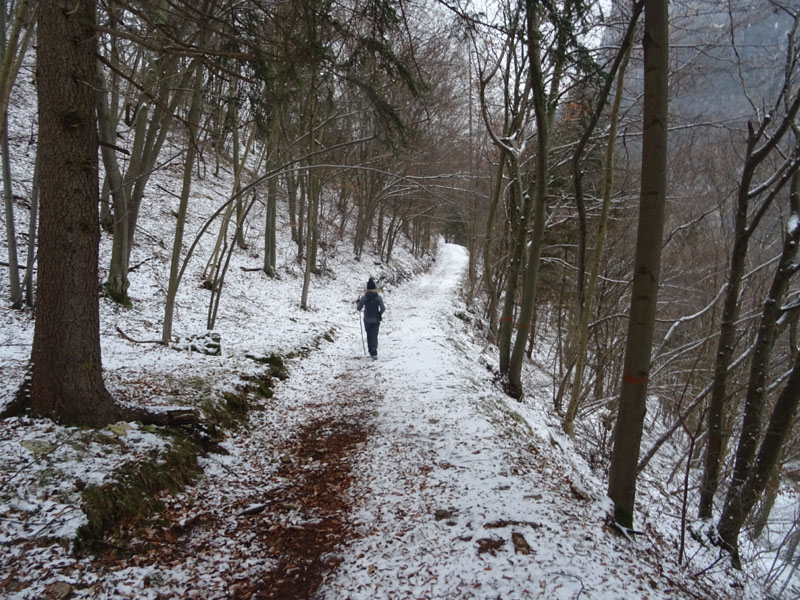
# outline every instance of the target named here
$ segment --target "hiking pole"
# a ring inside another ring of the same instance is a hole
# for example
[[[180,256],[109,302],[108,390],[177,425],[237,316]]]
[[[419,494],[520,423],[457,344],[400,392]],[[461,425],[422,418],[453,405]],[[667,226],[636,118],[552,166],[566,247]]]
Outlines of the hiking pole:
[[[361,311],[357,312],[357,316],[360,326],[361,335],[362,343],[362,349],[365,355],[367,354],[366,349],[364,338],[363,321],[362,323],[360,312]]]

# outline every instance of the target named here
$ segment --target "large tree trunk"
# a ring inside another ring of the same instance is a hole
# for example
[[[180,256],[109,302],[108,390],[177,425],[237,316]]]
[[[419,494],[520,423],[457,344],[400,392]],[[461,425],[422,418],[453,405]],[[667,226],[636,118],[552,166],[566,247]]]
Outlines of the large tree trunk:
[[[668,15],[667,4],[661,0],[645,0],[644,63],[644,100],[641,193],[635,262],[623,375],[610,469],[608,493],[615,505],[615,521],[623,527],[632,529],[636,486],[637,466],[643,427],[660,270],[660,263],[667,181],[667,127],[669,51],[668,44]]]
[[[88,1],[51,0],[40,4],[38,27],[38,99],[41,213],[36,318],[32,354],[31,408],[35,414],[71,423],[102,425],[114,421],[119,414],[102,380],[99,325],[98,264],[100,229],[98,214],[98,143],[94,105],[95,57],[97,51],[94,2]]]

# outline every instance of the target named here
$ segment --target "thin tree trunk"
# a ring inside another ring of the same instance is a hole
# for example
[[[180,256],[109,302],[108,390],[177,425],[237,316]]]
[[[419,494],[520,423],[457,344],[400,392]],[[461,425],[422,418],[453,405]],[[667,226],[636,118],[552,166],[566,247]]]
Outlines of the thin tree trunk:
[[[293,242],[297,243],[298,235],[297,201],[298,183],[299,185],[298,177],[290,170],[288,170],[285,175],[287,191],[289,216],[290,221],[289,223],[291,231],[291,238]]]
[[[100,150],[105,170],[105,182],[111,195],[113,211],[112,227],[113,231],[112,244],[112,255],[108,277],[104,286],[110,297],[118,303],[127,306],[131,304],[127,292],[129,285],[128,278],[129,258],[130,254],[127,246],[129,237],[127,228],[129,223],[127,218],[128,204],[128,189],[124,184],[123,178],[116,156],[116,115],[111,114],[106,91],[107,86],[98,62],[96,102]]]
[[[616,523],[625,528],[632,528],[636,487],[637,466],[645,411],[660,270],[661,243],[663,231],[667,176],[667,122],[669,61],[667,4],[661,0],[645,0],[644,65],[644,96],[641,197],[635,261],[624,366],[609,477],[608,493],[614,503]]]
[[[216,286],[216,275],[219,270],[218,265],[224,251],[222,247],[227,245],[228,228],[235,207],[237,211],[236,228],[236,236],[241,229],[242,213],[242,201],[241,186],[242,172],[252,149],[256,131],[255,126],[248,137],[244,151],[243,156],[239,158],[239,150],[234,151],[234,180],[231,198],[236,198],[235,202],[229,202],[222,219],[214,249],[203,271],[203,276],[212,291]],[[233,141],[234,149],[238,147],[239,140],[238,129],[234,129]]]
[[[13,197],[9,153],[9,144],[6,124],[7,120],[7,112],[1,116],[3,122],[2,141],[2,168],[7,244],[7,250],[9,267],[10,301],[12,309],[20,309],[23,304],[19,275],[15,224],[14,220]]]
[[[316,227],[316,216],[318,213],[318,208],[319,196],[316,190],[312,189],[316,186],[309,181],[308,202],[308,223],[306,235],[306,248],[305,252],[306,258],[301,299],[301,307],[305,310],[309,309],[308,302],[308,297],[310,286],[311,275],[314,271],[314,267],[312,259],[313,254],[314,234]]]
[[[780,471],[780,461],[778,461],[771,471],[760,506],[753,520],[753,525],[749,533],[750,539],[755,541],[761,536],[769,521],[770,515],[779,494],[782,478]]]
[[[25,277],[23,282],[23,286],[25,302],[28,307],[34,307],[33,278],[33,271],[36,254],[37,224],[39,203],[39,178],[40,164],[38,150],[35,162],[34,172],[31,195],[31,205],[29,219],[28,239]]]
[[[179,281],[178,277],[183,240],[183,235],[191,186],[193,165],[197,151],[199,122],[203,87],[203,71],[201,62],[196,59],[193,70],[195,78],[194,91],[188,120],[189,134],[188,148],[186,152],[182,190],[180,200],[173,246],[169,282],[165,306],[165,313],[162,331],[162,343],[167,344],[171,341],[175,299]]]
[[[548,189],[549,153],[549,119],[540,52],[540,6],[533,0],[526,0],[529,72],[532,82],[533,92],[532,96],[537,129],[536,134],[537,149],[535,160],[535,175],[528,191],[533,207],[533,232],[529,245],[525,229],[517,243],[527,247],[528,253],[524,270],[522,298],[520,304],[516,335],[509,362],[508,375],[508,392],[517,399],[522,395],[521,372],[527,339],[531,324],[538,281],[539,261],[545,228],[546,208],[546,197]]]
[[[492,262],[492,234],[503,186],[503,174],[506,161],[505,153],[501,152],[491,198],[489,212],[487,218],[486,232],[483,250],[483,271],[484,285],[489,298],[488,308],[489,320],[489,328],[493,333],[497,333],[497,306],[499,299],[499,294],[494,277],[494,268]]]
[[[20,0],[15,9],[10,29],[7,30],[5,10],[5,2],[2,19],[2,45],[3,53],[0,68],[0,113],[3,117],[0,121],[3,133],[7,130],[7,115],[11,92],[28,46],[33,28],[32,24],[25,21],[35,12],[38,3],[34,0]],[[27,27],[20,43],[23,25]]]
[[[6,227],[7,249],[9,268],[10,303],[12,308],[19,309],[23,306],[18,266],[17,248],[13,204],[13,196],[9,153],[7,105],[3,105],[3,109],[0,113],[0,127],[2,127],[2,165],[3,187]],[[6,19],[5,8],[0,13],[0,36],[4,58],[1,73],[8,77],[16,50],[13,29],[17,27],[17,22],[12,29],[12,39],[14,43],[8,43],[6,36]],[[3,86],[9,88],[13,85],[13,81],[6,82],[3,78]]]
[[[574,437],[574,423],[580,403],[586,359],[590,317],[593,309],[594,297],[603,256],[613,188],[614,155],[619,112],[624,88],[624,80],[632,44],[628,45],[619,69],[615,99],[611,112],[608,142],[606,147],[603,192],[603,203],[598,228],[596,243],[583,303],[578,303],[579,309],[577,340],[575,352],[576,361],[573,378],[570,400],[563,422],[563,429],[570,437]]]
[[[298,173],[299,185],[298,209],[297,230],[298,262],[302,261],[304,256],[306,227],[306,217],[308,201],[307,200],[308,196],[307,189],[308,174],[304,172]]]
[[[513,334],[519,281],[525,257],[525,247],[527,224],[531,211],[530,207],[531,197],[522,193],[521,177],[519,170],[518,157],[512,155],[509,162],[512,170],[513,184],[513,196],[516,207],[522,206],[516,225],[516,234],[513,244],[513,255],[507,269],[507,275],[504,304],[501,316],[500,331],[498,339],[499,361],[499,369],[501,374],[508,374],[510,367],[511,347]]]
[[[267,184],[267,206],[265,224],[265,241],[263,270],[269,276],[274,278],[277,274],[277,216],[278,174],[270,178]],[[267,170],[271,171],[278,167],[281,158],[279,150],[280,142],[280,110],[276,109],[276,114],[272,115],[272,124],[267,143]]]

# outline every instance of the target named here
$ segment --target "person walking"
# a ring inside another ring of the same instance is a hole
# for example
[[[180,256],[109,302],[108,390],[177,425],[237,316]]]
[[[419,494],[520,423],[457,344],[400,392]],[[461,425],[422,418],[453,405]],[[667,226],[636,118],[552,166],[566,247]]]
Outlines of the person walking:
[[[385,308],[382,298],[378,293],[374,280],[370,277],[367,284],[366,293],[357,300],[357,311],[364,310],[364,325],[367,336],[368,351],[373,360],[377,360],[378,334],[380,325]]]

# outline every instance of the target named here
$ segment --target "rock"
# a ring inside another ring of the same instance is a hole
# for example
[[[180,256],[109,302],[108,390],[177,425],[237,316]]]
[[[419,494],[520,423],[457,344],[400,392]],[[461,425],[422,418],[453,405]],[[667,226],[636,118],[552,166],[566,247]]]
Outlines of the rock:
[[[194,334],[173,344],[173,347],[179,350],[186,350],[212,356],[217,356],[221,355],[221,335],[215,331],[208,331],[202,334]]]
[[[435,519],[438,521],[451,518],[455,515],[457,511],[450,509],[436,509],[434,513]]]
[[[477,540],[478,550],[478,554],[490,553],[491,555],[496,556],[497,551],[505,545],[505,541],[498,538],[483,538]]]
[[[48,441],[31,439],[32,440],[22,440],[20,444],[38,458],[39,457],[50,453],[55,450],[55,445]]]
[[[66,600],[72,593],[72,586],[65,582],[56,582],[46,587],[44,591],[44,597],[50,600]]]
[[[527,555],[531,554],[531,548],[522,534],[518,532],[512,532],[512,542],[514,546],[515,552],[517,554]]]
[[[113,433],[118,437],[126,437],[127,433],[131,428],[130,424],[126,422],[122,421],[117,423],[108,425],[106,428]]]

